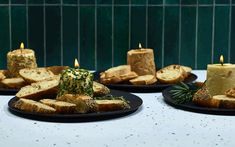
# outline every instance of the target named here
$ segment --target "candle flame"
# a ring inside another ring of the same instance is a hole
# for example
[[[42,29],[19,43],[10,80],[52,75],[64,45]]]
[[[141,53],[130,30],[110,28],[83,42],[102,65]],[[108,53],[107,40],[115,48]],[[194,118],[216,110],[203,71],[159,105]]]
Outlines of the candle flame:
[[[224,59],[223,55],[222,54],[220,57],[220,62],[223,67]]]
[[[139,47],[141,50],[142,46],[141,43],[139,43]]]
[[[80,66],[78,62],[77,58],[75,58],[74,65],[75,68],[78,68]]]
[[[20,49],[24,49],[24,44],[25,43],[21,42],[20,47]]]

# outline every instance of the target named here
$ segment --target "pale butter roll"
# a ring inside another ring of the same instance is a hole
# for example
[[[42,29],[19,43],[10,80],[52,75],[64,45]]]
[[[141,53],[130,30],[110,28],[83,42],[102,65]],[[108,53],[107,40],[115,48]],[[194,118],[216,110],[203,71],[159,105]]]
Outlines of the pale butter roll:
[[[137,73],[139,76],[144,75],[152,75],[156,76],[156,69],[154,59],[154,53],[152,49],[136,49],[128,51],[127,56],[127,64],[131,66],[131,70]]]
[[[218,95],[223,95],[225,92],[227,90],[235,87],[235,65],[233,64],[223,64],[223,66],[220,64],[210,64],[208,65],[207,66],[207,77],[206,86],[211,96]]]
[[[13,77],[20,77],[19,72],[20,69],[27,68],[36,68],[37,66],[36,60],[35,53],[33,50],[29,49],[19,49],[15,50],[8,52],[7,57],[7,67],[10,73],[10,76]]]

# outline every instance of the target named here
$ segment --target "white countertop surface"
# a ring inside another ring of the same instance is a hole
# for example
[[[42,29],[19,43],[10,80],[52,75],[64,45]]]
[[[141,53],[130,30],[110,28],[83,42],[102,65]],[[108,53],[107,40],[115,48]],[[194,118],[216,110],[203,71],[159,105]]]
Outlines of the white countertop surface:
[[[179,110],[165,104],[161,93],[134,93],[143,99],[143,105],[141,109],[131,115],[119,118],[108,120],[95,122],[63,123],[44,122],[22,118],[9,113],[7,103],[14,96],[0,96],[0,147],[14,147],[18,146],[27,147],[84,147],[89,147],[93,146],[96,147],[139,147],[151,147],[155,146],[160,147],[192,147],[196,146],[209,147],[221,146],[226,147],[231,147],[235,145],[234,133],[235,131],[235,116],[224,116],[203,114],[190,112]],[[198,77],[198,81],[205,81],[206,71],[193,71]]]

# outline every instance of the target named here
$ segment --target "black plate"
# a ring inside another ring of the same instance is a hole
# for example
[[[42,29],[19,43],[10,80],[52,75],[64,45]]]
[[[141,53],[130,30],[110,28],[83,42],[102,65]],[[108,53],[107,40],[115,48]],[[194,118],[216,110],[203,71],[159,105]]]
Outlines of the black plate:
[[[121,117],[132,113],[136,111],[142,104],[143,102],[141,98],[132,94],[115,90],[111,90],[111,94],[114,96],[123,96],[126,100],[130,102],[130,109],[114,111],[104,112],[94,113],[78,114],[80,113],[70,114],[41,114],[37,113],[27,112],[17,109],[13,107],[14,102],[17,101],[18,98],[15,97],[11,99],[8,103],[9,108],[10,112],[11,112],[16,115],[27,118],[32,119],[45,121],[58,122],[83,122],[94,121],[103,120]]]
[[[183,104],[178,104],[174,103],[174,102],[170,93],[170,90],[173,88],[171,87],[168,88],[164,90],[163,90],[162,94],[164,98],[164,101],[168,104],[178,109],[180,109],[193,112],[209,114],[222,115],[235,115],[235,109],[229,109],[213,108],[203,107],[196,105],[192,102],[190,102]]]
[[[172,86],[172,84],[166,84],[156,83],[152,85],[139,85],[125,84],[122,83],[118,84],[104,84],[108,87],[112,89],[123,90],[121,91],[135,92],[140,93],[153,92],[157,92],[161,91],[166,88],[170,86]],[[186,83],[190,83],[196,80],[197,78],[197,76],[196,75],[191,73],[183,82]],[[94,75],[94,79],[95,81],[99,81],[100,72],[95,72]]]
[[[18,89],[10,89],[4,88],[0,88],[0,95],[14,95],[20,90]]]

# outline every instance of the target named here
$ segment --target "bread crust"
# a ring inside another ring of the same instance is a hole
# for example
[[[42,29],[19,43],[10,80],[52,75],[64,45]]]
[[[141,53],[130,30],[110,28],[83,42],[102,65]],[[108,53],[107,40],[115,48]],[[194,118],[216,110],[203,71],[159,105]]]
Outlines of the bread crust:
[[[40,102],[44,104],[54,108],[55,110],[56,108],[56,112],[59,113],[74,113],[76,109],[76,105],[74,104],[62,101],[60,101],[53,99],[41,99]]]

